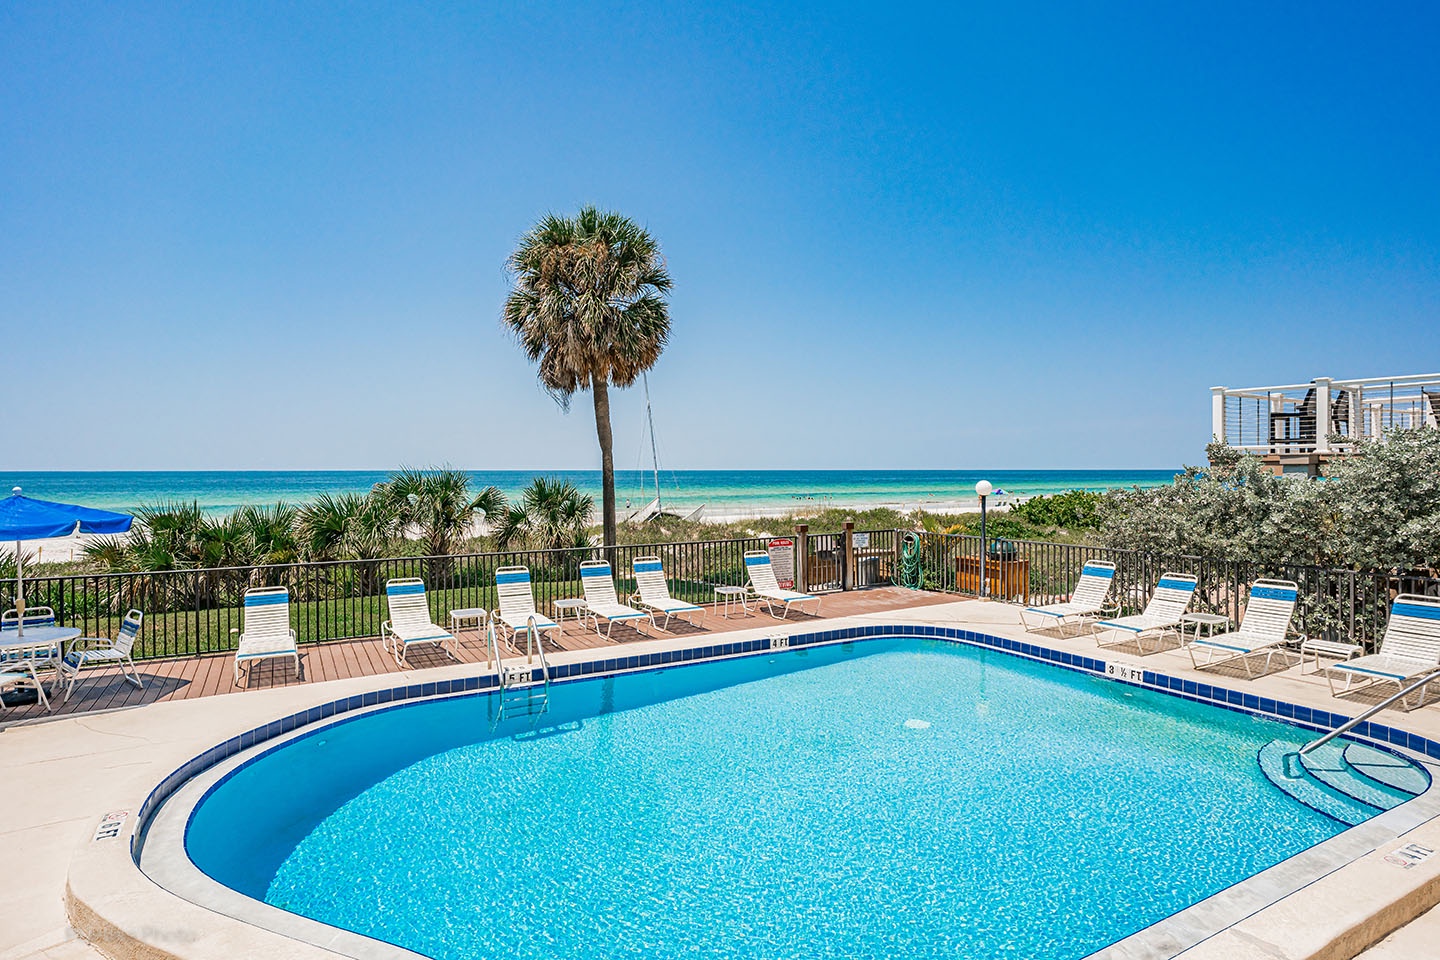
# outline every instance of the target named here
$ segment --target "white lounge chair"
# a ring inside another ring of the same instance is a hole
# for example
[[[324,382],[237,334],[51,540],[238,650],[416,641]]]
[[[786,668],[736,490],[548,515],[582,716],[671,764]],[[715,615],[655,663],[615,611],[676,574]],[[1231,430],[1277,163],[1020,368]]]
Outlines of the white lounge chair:
[[[503,626],[509,630],[509,639],[513,642],[519,632],[528,632],[530,619],[534,618],[537,635],[552,630],[557,638],[563,633],[560,625],[536,611],[530,574],[528,567],[520,566],[499,567],[496,572],[496,581],[499,604],[499,610],[495,615]]]
[[[1143,655],[1145,638],[1158,638],[1175,630],[1194,596],[1197,584],[1196,577],[1186,574],[1166,573],[1161,576],[1154,593],[1141,614],[1098,621],[1097,626],[1103,631],[1097,635],[1097,645],[1106,646],[1133,640]],[[1106,642],[1107,632],[1113,638]]]
[[[294,661],[297,679],[304,679],[295,632],[289,625],[289,590],[284,586],[248,589],[244,595],[242,629],[239,637],[234,666],[234,684],[240,685],[242,663],[245,667],[247,679],[255,661],[272,658],[290,658]]]
[[[438,647],[452,659],[458,659],[452,649],[456,639],[450,632],[432,622],[424,582],[418,578],[394,578],[386,582],[386,593],[390,619],[381,624],[382,644],[390,650],[398,665],[405,665],[409,647],[418,644],[428,644]]]
[[[769,554],[765,551],[747,551],[744,555],[744,561],[749,578],[753,594],[756,598],[765,602],[769,614],[774,618],[773,603],[784,603],[780,619],[787,617],[791,605],[814,601],[815,607],[810,615],[817,616],[822,598],[811,595],[781,588],[778,583]]]
[[[1355,678],[1370,681],[1365,685],[1392,682],[1399,687],[1440,669],[1440,599],[1419,595],[1401,594],[1393,603],[1385,631],[1376,654],[1326,666],[1332,695],[1339,695],[1335,690],[1335,672],[1343,673],[1346,678],[1344,692],[1349,691]],[[1419,692],[1421,706],[1428,690],[1427,683]],[[1406,709],[1411,709],[1408,695],[1403,701]]]
[[[1186,646],[1196,670],[1224,664],[1239,658],[1245,667],[1247,678],[1253,678],[1249,657],[1262,651],[1266,654],[1265,669],[1269,668],[1273,656],[1286,642],[1298,595],[1298,586],[1294,581],[1261,579],[1252,584],[1241,624],[1237,630],[1216,636],[1194,639]],[[1197,657],[1197,650],[1207,652],[1207,659],[1202,664]]]
[[[620,603],[615,589],[611,566],[608,562],[601,560],[581,562],[580,572],[587,613],[595,618],[595,629],[599,635],[598,618],[607,619],[607,628],[604,635],[609,638],[615,622],[632,622],[638,633],[640,624],[633,621],[648,620],[653,631],[655,627],[653,615]]]
[[[1020,618],[1025,629],[1031,631],[1048,627],[1058,627],[1063,635],[1065,627],[1073,622],[1081,626],[1095,619],[1094,615],[1104,612],[1107,598],[1113,584],[1116,571],[1115,563],[1107,561],[1090,560],[1085,563],[1069,601],[1021,609]]]
[[[66,681],[64,699],[68,700],[83,668],[93,664],[118,664],[125,679],[143,690],[143,685],[132,659],[132,649],[143,623],[143,612],[137,609],[130,609],[125,616],[115,639],[81,637],[70,642],[64,655],[62,668]]]
[[[665,621],[660,629],[667,630],[672,617],[680,617],[694,626],[700,626],[699,620],[704,614],[703,608],[697,605],[672,598],[669,592],[662,562],[657,556],[645,556],[634,559],[632,567],[637,586],[637,593],[632,600],[653,613],[664,613]],[[697,619],[691,619],[690,614],[698,615]]]

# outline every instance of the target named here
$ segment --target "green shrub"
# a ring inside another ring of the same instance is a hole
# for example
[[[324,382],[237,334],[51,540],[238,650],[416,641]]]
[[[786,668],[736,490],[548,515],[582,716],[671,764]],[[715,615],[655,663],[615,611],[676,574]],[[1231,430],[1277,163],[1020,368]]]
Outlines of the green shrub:
[[[1008,515],[1038,527],[1059,527],[1072,530],[1087,530],[1098,529],[1100,525],[1099,507],[1104,495],[1099,493],[1082,490],[1072,490],[1063,493],[1047,496],[1038,496],[1011,508]]]

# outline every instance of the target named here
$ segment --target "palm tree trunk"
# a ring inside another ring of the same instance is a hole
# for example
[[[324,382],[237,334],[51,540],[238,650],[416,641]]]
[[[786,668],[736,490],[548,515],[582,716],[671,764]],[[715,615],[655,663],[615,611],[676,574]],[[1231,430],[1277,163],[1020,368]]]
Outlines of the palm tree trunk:
[[[613,562],[613,546],[618,540],[613,453],[613,444],[608,393],[608,379],[596,377],[592,382],[592,389],[597,431],[602,456],[603,534],[607,557]]]

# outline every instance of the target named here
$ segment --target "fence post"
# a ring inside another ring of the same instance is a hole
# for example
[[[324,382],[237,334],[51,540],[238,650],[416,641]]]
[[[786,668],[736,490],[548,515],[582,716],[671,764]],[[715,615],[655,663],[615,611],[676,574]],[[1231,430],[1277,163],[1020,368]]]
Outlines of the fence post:
[[[1332,378],[1323,377],[1313,380],[1316,399],[1315,454],[1325,454],[1330,451],[1329,434],[1331,427],[1331,413],[1332,403],[1331,390]]]
[[[795,535],[795,554],[794,558],[796,589],[802,592],[808,592],[810,588],[809,582],[808,559],[808,524],[801,523],[794,526]]]
[[[854,536],[854,521],[846,520],[843,525],[843,529],[841,587],[844,592],[854,589],[855,571]]]
[[[1212,440],[1217,443],[1226,443],[1228,435],[1225,420],[1226,411],[1225,406],[1225,387],[1221,386],[1210,387],[1212,394]],[[1244,437],[1236,437],[1240,442],[1244,442]]]
[[[893,550],[894,555],[892,564],[890,581],[891,585],[899,585],[903,553],[903,544],[905,532],[898,530],[892,530]]]

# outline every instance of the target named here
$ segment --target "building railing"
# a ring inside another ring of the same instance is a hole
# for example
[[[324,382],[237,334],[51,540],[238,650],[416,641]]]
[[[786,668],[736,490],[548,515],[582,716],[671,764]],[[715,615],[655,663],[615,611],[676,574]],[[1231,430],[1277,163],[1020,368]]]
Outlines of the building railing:
[[[1359,439],[1381,439],[1390,431],[1440,427],[1440,373],[1409,376],[1344,380],[1320,377],[1308,383],[1241,388],[1212,387],[1212,437],[1240,450],[1269,455],[1347,453]]]
[[[85,636],[114,637],[126,610],[137,607],[147,614],[134,656],[141,658],[188,656],[233,650],[242,625],[241,598],[249,587],[279,585],[290,587],[292,624],[301,643],[375,637],[387,615],[384,582],[395,577],[423,577],[435,620],[443,624],[450,609],[496,606],[495,570],[505,565],[529,566],[537,607],[543,611],[555,600],[582,596],[579,563],[606,554],[600,548],[578,548],[145,572],[126,572],[26,577],[26,603],[53,607],[61,624],[80,628]],[[1236,623],[1242,615],[1249,584],[1261,577],[1291,579],[1301,587],[1294,629],[1316,638],[1351,639],[1371,650],[1383,632],[1392,598],[1403,592],[1440,597],[1440,579],[1426,575],[1288,565],[1272,567],[1208,557],[1156,555],[1127,550],[1049,542],[993,540],[986,544],[985,593],[994,598],[1038,605],[1067,599],[1088,559],[1112,560],[1118,569],[1112,595],[1125,613],[1141,610],[1163,571],[1192,572],[1200,581],[1193,609],[1226,614]],[[981,594],[981,539],[976,536],[882,530],[809,535],[801,524],[793,536],[796,587],[813,593],[895,583],[903,548],[912,537],[919,557],[921,588],[965,595]],[[610,549],[617,589],[623,597],[635,589],[631,565],[637,556],[655,555],[661,558],[673,596],[690,602],[710,603],[715,585],[746,585],[744,552],[767,549],[768,538],[750,538],[618,546]],[[14,579],[0,581],[0,610],[14,606]]]

